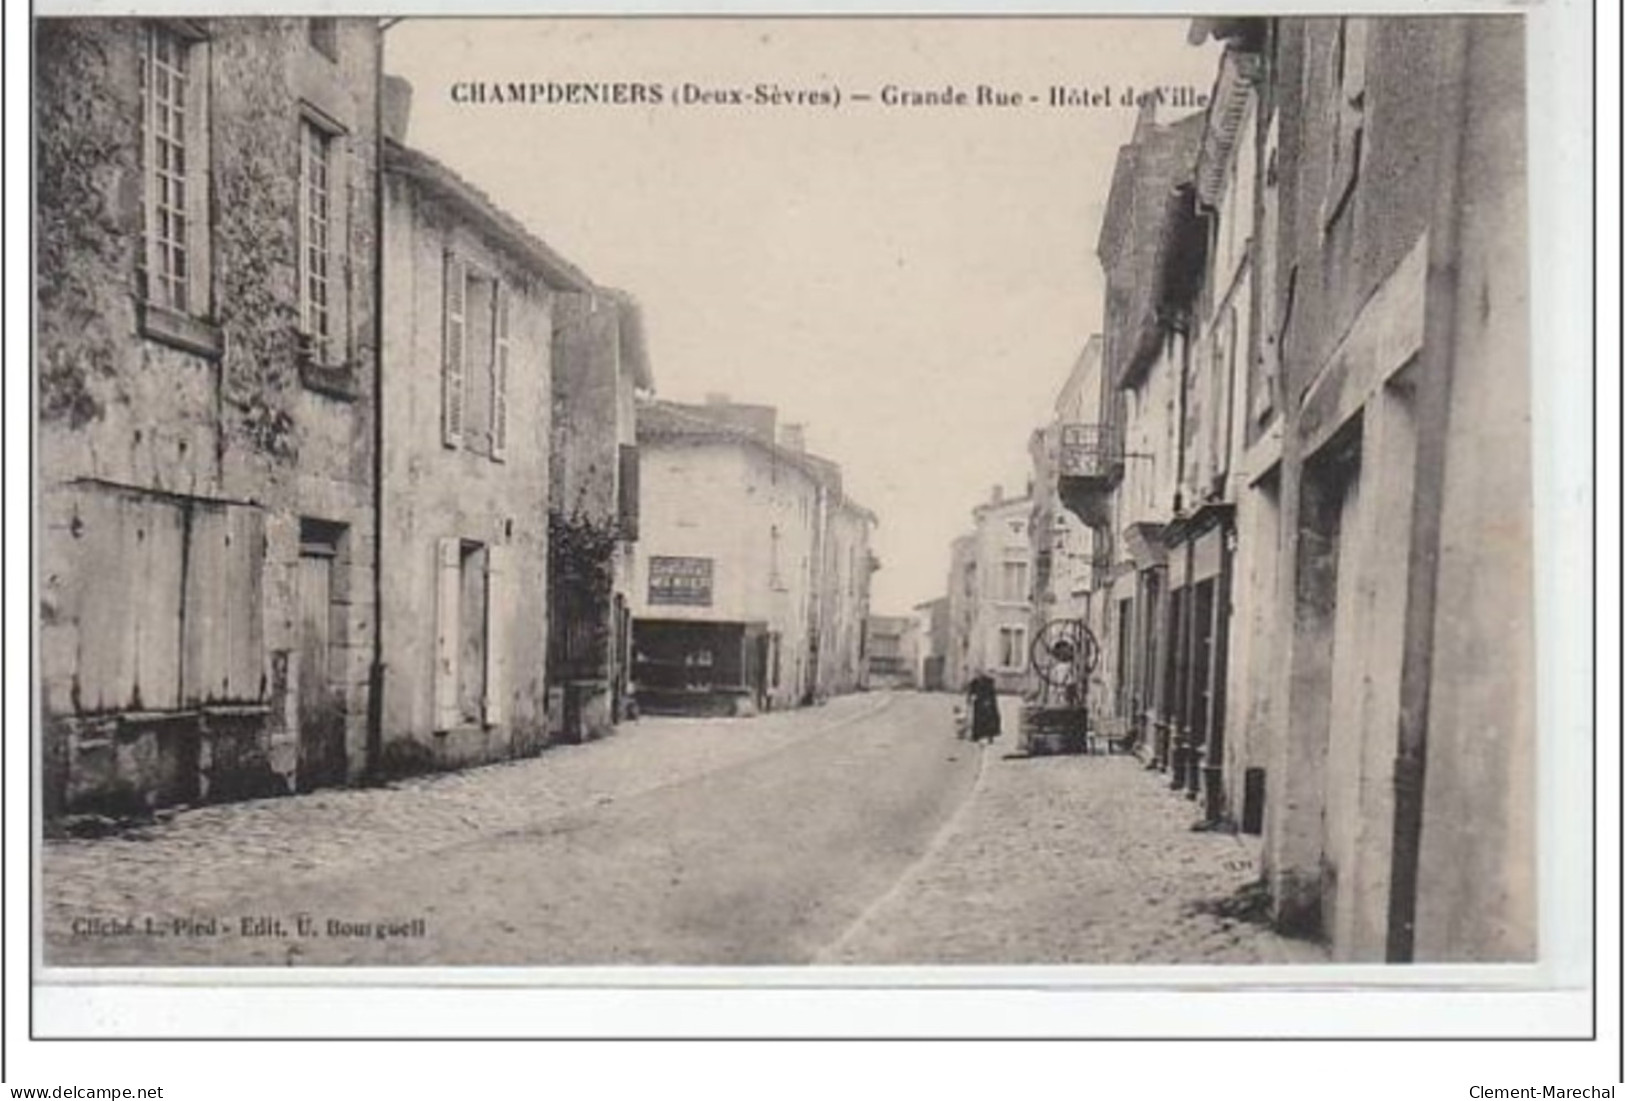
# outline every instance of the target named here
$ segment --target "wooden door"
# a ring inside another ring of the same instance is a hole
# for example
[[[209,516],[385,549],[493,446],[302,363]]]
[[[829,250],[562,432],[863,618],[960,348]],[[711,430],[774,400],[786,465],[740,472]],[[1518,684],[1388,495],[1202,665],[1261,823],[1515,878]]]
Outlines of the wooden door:
[[[337,784],[345,780],[345,757],[343,711],[333,683],[332,610],[333,554],[319,548],[303,547],[299,562],[299,643],[297,677],[298,765],[297,780],[300,791]]]

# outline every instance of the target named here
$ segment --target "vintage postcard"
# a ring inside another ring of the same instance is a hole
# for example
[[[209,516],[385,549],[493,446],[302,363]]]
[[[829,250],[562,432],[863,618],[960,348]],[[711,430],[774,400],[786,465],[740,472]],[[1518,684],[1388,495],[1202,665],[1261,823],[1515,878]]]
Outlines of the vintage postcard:
[[[41,16],[34,23],[37,964],[58,984],[209,969],[413,973],[683,974],[932,975],[959,983],[1188,967],[1229,985],[1285,974],[1401,982],[1448,964],[1479,984],[1545,982],[1581,940],[1562,903],[1590,889],[1541,845],[1590,841],[1550,800],[1553,738],[1584,736],[1537,691],[1538,501],[1553,479],[1538,454],[1563,365],[1537,372],[1531,143],[1534,53],[1526,15],[1262,14],[1216,17]]]

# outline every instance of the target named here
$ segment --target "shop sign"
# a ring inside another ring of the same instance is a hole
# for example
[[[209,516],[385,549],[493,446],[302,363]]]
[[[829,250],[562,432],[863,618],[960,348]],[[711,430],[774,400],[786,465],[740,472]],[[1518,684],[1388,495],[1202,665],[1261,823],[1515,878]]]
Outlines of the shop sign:
[[[649,605],[664,605],[710,606],[712,602],[713,582],[713,559],[696,557],[652,556],[649,562]]]

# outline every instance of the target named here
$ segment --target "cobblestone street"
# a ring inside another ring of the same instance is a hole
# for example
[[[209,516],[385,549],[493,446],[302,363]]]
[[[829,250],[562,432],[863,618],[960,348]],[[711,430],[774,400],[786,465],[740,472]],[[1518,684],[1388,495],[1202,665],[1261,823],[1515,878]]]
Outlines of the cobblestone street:
[[[813,712],[784,712],[738,720],[649,717],[619,727],[612,738],[586,745],[557,747],[537,758],[470,770],[430,775],[376,788],[331,790],[298,797],[229,804],[184,811],[165,822],[107,838],[46,841],[43,851],[44,918],[48,941],[64,940],[73,917],[132,913],[190,913],[216,907],[272,883],[287,887],[525,830],[571,813],[597,807],[729,767],[871,714],[886,703],[883,697],[847,696]]]
[[[601,742],[551,751],[536,759],[369,789],[198,809],[117,837],[47,842],[44,867],[48,961],[57,964],[386,964],[823,963],[836,964],[1290,963],[1323,960],[1320,950],[1203,906],[1230,898],[1258,877],[1257,848],[1250,838],[1189,831],[1196,809],[1130,757],[1018,758],[1009,735],[984,750],[952,739],[949,696],[875,694],[845,697],[818,709],[737,720],[646,719]],[[389,940],[304,939],[292,930],[296,914],[375,920],[425,914],[424,931]],[[84,919],[142,920],[218,914],[220,935],[162,937],[84,934]],[[281,932],[244,938],[231,929],[241,914],[285,923]]]
[[[1260,876],[1258,838],[1190,831],[1198,806],[1168,789],[1167,778],[1128,756],[1075,756],[1024,758],[1010,753],[1008,736],[988,748],[976,795],[937,850],[826,952],[820,962],[835,964],[1047,964],[1304,964],[1326,962],[1319,945],[1283,938],[1257,923],[1205,911],[1210,904],[1231,901]]]

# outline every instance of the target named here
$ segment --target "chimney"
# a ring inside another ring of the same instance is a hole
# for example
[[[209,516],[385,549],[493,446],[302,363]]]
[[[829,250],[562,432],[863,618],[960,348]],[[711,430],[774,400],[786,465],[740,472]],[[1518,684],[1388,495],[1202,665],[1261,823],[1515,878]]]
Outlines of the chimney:
[[[798,452],[805,452],[806,448],[805,439],[805,426],[798,423],[785,423],[780,428],[780,444],[787,449]]]
[[[405,144],[407,134],[413,90],[409,80],[395,75],[387,74],[383,77],[381,91],[381,108],[384,137],[400,144]]]
[[[1144,142],[1146,134],[1157,125],[1157,96],[1152,93],[1141,93],[1138,101],[1135,127],[1132,140],[1134,144],[1140,144]]]

